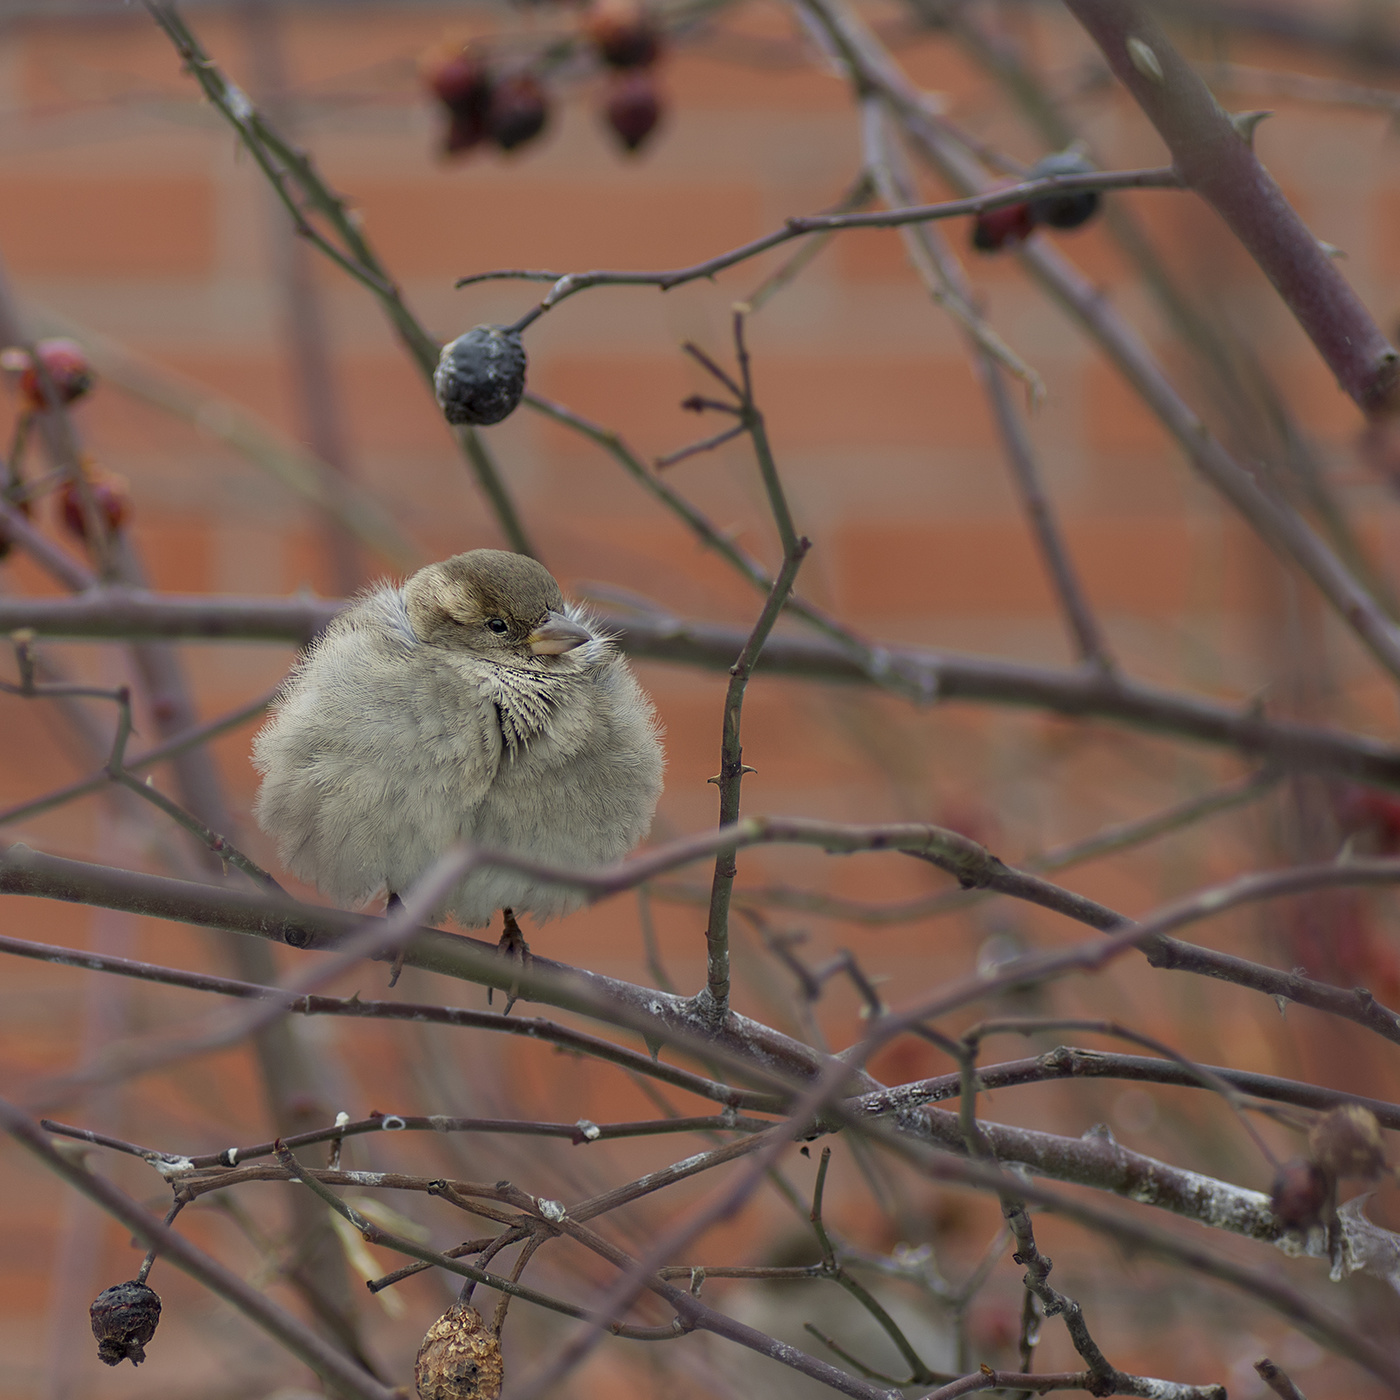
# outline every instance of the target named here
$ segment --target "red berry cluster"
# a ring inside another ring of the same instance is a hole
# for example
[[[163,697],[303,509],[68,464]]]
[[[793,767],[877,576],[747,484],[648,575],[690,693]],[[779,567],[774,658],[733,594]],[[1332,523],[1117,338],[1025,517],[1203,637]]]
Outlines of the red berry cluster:
[[[498,73],[472,46],[445,45],[426,56],[421,65],[423,81],[448,110],[449,122],[444,141],[444,154],[459,155],[488,140],[507,152],[537,137],[547,123],[549,112],[544,86],[529,69]]]
[[[629,153],[640,148],[656,127],[663,112],[653,72],[662,50],[661,34],[637,0],[595,0],[583,19],[583,33],[610,71],[608,91],[602,114],[606,123]]]
[[[482,42],[444,41],[423,57],[420,66],[422,82],[446,110],[448,121],[442,148],[445,155],[456,156],[488,142],[507,152],[534,139],[545,129],[551,113],[544,73],[558,60],[558,54],[511,65],[491,54]],[[663,48],[662,33],[638,0],[592,0],[579,22],[578,40],[608,71],[608,89],[601,116],[626,151],[635,151],[646,141],[661,119],[662,105],[653,74]]]
[[[1041,225],[1062,229],[1071,229],[1083,225],[1096,214],[1101,200],[1097,192],[1087,191],[1043,196],[1034,200],[999,207],[977,216],[974,222],[971,241],[973,248],[985,254],[1017,248]],[[1043,157],[1027,174],[1027,179],[1090,174],[1095,168],[1080,154],[1073,149]]]
[[[82,347],[70,340],[57,338],[38,342],[33,351],[21,346],[0,350],[0,368],[13,372],[21,403],[21,417],[0,497],[26,517],[33,517],[34,500],[45,490],[41,484],[29,485],[22,474],[21,457],[29,435],[26,423],[49,406],[52,396],[65,406],[87,394],[95,382],[91,366]],[[58,487],[59,521],[80,540],[89,540],[88,519],[96,517],[110,534],[121,530],[131,514],[131,500],[126,481],[121,476],[98,467],[84,453],[80,462],[82,483],[70,477]],[[9,542],[0,540],[0,559],[9,553]],[[84,499],[91,501],[92,516]]]

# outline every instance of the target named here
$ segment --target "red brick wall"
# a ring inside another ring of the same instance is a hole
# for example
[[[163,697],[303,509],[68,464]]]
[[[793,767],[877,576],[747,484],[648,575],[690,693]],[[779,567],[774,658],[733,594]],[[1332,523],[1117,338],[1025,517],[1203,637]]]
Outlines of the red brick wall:
[[[453,278],[493,267],[672,267],[710,256],[839,199],[858,167],[858,129],[843,83],[805,65],[785,11],[755,5],[665,63],[666,125],[638,158],[620,156],[599,125],[596,81],[568,87],[544,139],[518,153],[445,164],[434,155],[437,120],[415,82],[416,55],[448,28],[532,30],[556,15],[403,3],[295,8],[282,27],[301,135],[436,336],[521,315],[538,291],[512,282],[453,290]],[[1064,664],[1071,655],[957,330],[915,282],[892,232],[844,235],[750,323],[755,381],[800,528],[815,541],[801,589],[874,637]],[[34,330],[56,312],[184,376],[296,437],[303,433],[280,320],[270,193],[141,12],[0,20],[0,256]],[[1188,467],[1152,417],[1009,257],[968,261],[995,328],[1043,375],[1049,393],[1030,428],[1086,586],[1127,669],[1162,683],[1245,698],[1286,674],[1291,583]],[[863,692],[759,679],[745,709],[746,808],[849,820],[944,819],[1018,857],[1197,791],[1235,767],[1196,747],[1015,712],[914,708]],[[12,1148],[1,1148],[0,1396],[258,1395],[296,1374],[218,1306],[165,1270],[169,1316],[141,1374],[104,1372],[90,1356],[80,1307],[136,1260],[119,1231],[96,1224]],[[335,588],[316,513],[213,436],[104,384],[75,415],[87,449],[131,482],[134,536],[156,588],[248,594]],[[484,435],[547,561],[567,588],[591,581],[637,592],[679,615],[752,620],[759,600],[592,444],[523,410]],[[690,338],[727,363],[730,308],[779,263],[773,253],[705,284],[593,290],[566,303],[529,331],[530,386],[621,433],[648,459],[706,431],[679,401],[711,385],[678,347]],[[366,290],[317,263],[352,474],[395,518],[423,561],[501,540],[428,394]],[[1359,417],[1267,286],[1215,220],[1184,195],[1122,194],[1187,285],[1237,326],[1281,384],[1378,557],[1388,562],[1398,539],[1392,499],[1354,454]],[[655,1112],[629,1083],[533,1048],[433,1037],[441,1078],[424,1077],[420,1043],[359,1026],[315,1032],[336,1108],[436,1112],[445,1079],[467,1104],[620,1117]],[[1400,179],[1382,118],[1346,108],[1277,102],[1258,149],[1319,236],[1347,250],[1346,273],[1384,325],[1396,315]],[[1394,1078],[1342,1034],[1293,1042],[1274,1011],[1212,989],[1146,982],[1126,968],[1110,977],[1118,1012],[1216,1062],[1333,1078],[1360,1092],[1386,1093]],[[16,1085],[95,1053],[111,1039],[208,1014],[193,995],[93,987],[73,971],[7,964],[0,995],[0,1063]],[[58,1112],[164,1148],[205,1151],[267,1132],[250,1061],[232,1051]],[[775,926],[806,930],[810,958],[851,945],[892,996],[968,969],[993,936],[1054,943],[1071,935],[1048,915],[982,911],[886,929],[773,913]],[[722,677],[655,665],[640,668],[666,722],[670,765],[659,835],[712,822]],[[1262,817],[1212,826],[1210,837],[1076,871],[1075,888],[1135,912],[1205,880],[1272,859]],[[1029,161],[1044,149],[946,38],[907,33],[894,9],[874,8],[911,72],[977,132]],[[19,936],[222,967],[208,934],[16,900],[4,925]],[[865,900],[911,898],[947,883],[913,862],[756,854],[742,858],[743,880],[782,879]],[[672,469],[667,478],[768,562],[777,557],[752,460],[735,444]],[[60,727],[35,704],[1,698],[0,806],[87,771]],[[625,976],[644,977],[634,905],[622,900],[530,933],[537,950]],[[1165,1095],[1157,1140],[1117,1124],[1124,1141],[1262,1187],[1267,1175],[1194,1101]],[[39,846],[163,870],[162,849],[89,801],[5,831]],[[1123,257],[1097,225],[1061,245],[1152,342],[1196,402],[1201,386]],[[292,657],[286,645],[183,646],[202,712],[213,715],[276,683]],[[608,1158],[472,1147],[441,1170],[527,1174],[546,1159],[562,1190],[683,1154],[662,1142]],[[1329,627],[1323,651],[1341,718],[1392,734],[1392,699],[1351,637]],[[1106,164],[1153,164],[1163,153],[1134,108],[1098,92],[1072,106]],[[981,1248],[985,1211],[915,1192],[908,1229],[958,1261]],[[1124,1109],[1121,1093],[1088,1091],[994,1105],[1010,1119],[1074,1132]],[[1066,87],[1087,51],[1067,21],[1017,10],[1009,30]],[[676,981],[694,987],[703,973],[702,911],[658,902],[660,937]],[[787,1025],[789,984],[741,931],[739,1006]],[[249,27],[237,9],[199,6],[191,19],[216,59],[249,84]],[[1238,1330],[1277,1346],[1277,1319],[1241,1304],[1189,1368],[1201,1382],[1236,1363]],[[249,819],[248,727],[214,746],[239,823],[234,838],[271,860]],[[705,1238],[705,1259],[736,1258],[794,1224],[765,1203]],[[656,1391],[633,1352],[612,1351],[586,1373],[590,1395],[683,1393],[675,1373]],[[378,1318],[375,1341],[400,1369],[442,1297],[419,1280],[405,1321]],[[257,1253],[226,1221],[195,1211],[190,1231],[255,1276]],[[115,648],[54,647],[74,669],[114,683],[123,667]],[[974,1313],[987,1348],[1018,1295],[1009,1272]],[[1161,1370],[1183,1355],[1171,1328],[1115,1359]],[[852,1231],[875,1216],[848,1158],[837,1199]],[[1132,1310],[1067,1261],[1067,1276],[1122,1329]],[[827,1003],[828,1033],[839,1044],[856,1030],[856,998],[839,986]],[[1363,1394],[1355,1382],[1297,1365],[1309,1394]],[[943,1065],[932,1053],[900,1051],[885,1068],[905,1078]],[[123,1162],[110,1170],[143,1199],[160,1196],[155,1177]],[[51,588],[18,557],[0,579],[7,591]],[[408,973],[409,996],[482,998]],[[1057,1007],[1104,1010],[1088,990],[1068,989]],[[67,1265],[54,1264],[63,1229],[78,1230]],[[1260,47],[1246,56],[1261,67],[1293,59]]]

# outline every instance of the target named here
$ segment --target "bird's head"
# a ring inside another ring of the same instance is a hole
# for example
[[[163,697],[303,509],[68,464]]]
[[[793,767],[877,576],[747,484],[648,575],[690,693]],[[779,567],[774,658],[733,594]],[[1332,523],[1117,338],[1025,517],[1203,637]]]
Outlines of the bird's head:
[[[525,555],[480,548],[425,567],[410,578],[403,589],[409,620],[418,639],[425,643],[469,652],[503,665],[537,668],[558,664],[558,658],[575,655],[576,649],[599,639],[594,632],[570,615],[557,582],[541,564]]]

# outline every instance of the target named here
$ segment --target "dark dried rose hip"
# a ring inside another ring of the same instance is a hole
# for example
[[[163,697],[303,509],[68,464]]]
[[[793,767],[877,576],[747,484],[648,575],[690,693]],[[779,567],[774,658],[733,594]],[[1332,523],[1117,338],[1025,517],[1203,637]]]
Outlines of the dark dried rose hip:
[[[135,1366],[145,1360],[144,1348],[156,1331],[161,1311],[160,1297],[144,1283],[129,1281],[106,1288],[90,1306],[90,1317],[93,1334],[97,1341],[99,1359],[109,1366],[114,1366],[129,1358]]]
[[[491,425],[502,420],[516,408],[524,391],[527,360],[519,334],[501,326],[481,325],[472,329],[443,348],[434,377],[436,397],[449,424]]]
[[[535,138],[545,127],[548,117],[548,105],[543,87],[532,74],[524,73],[501,79],[493,88],[486,117],[487,132],[501,149],[509,151]]]
[[[1084,224],[1096,213],[1100,203],[1100,195],[1092,191],[1048,195],[1031,201],[1032,216],[1036,222],[1060,229],[1071,229]],[[1036,163],[1028,173],[1028,179],[1091,174],[1096,168],[1083,156],[1071,150],[1046,156]]]

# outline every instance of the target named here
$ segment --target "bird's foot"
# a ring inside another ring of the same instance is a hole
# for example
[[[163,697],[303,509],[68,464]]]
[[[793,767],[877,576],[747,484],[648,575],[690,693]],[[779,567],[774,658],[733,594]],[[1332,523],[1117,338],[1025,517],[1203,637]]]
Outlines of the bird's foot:
[[[520,968],[527,968],[531,960],[530,950],[512,910],[507,908],[503,910],[503,931],[498,945],[501,952],[515,960]],[[519,986],[516,979],[506,993],[507,999],[503,1014],[508,1015],[518,998]],[[488,1005],[491,1005],[492,991],[488,988]]]
[[[388,985],[392,989],[396,984],[402,971],[406,949],[406,943],[401,943],[393,958],[391,965],[391,973]],[[385,917],[392,917],[403,905],[402,901],[397,893],[391,891],[388,895],[385,911]]]

